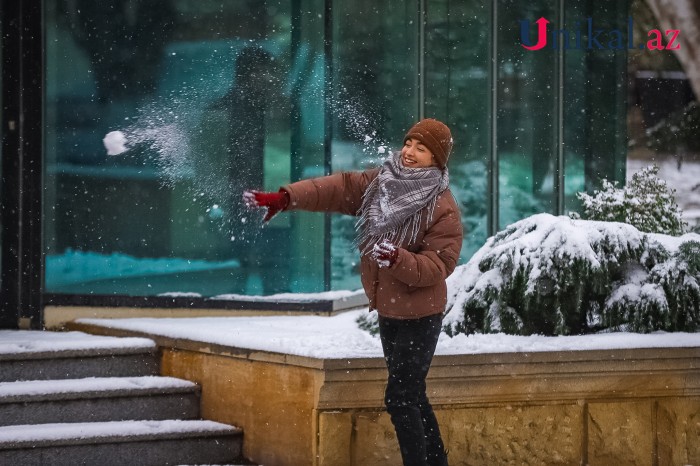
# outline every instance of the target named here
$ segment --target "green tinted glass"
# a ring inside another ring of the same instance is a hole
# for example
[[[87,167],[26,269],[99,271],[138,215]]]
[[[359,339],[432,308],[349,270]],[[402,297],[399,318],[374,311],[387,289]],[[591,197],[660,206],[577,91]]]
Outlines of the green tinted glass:
[[[304,241],[323,242],[323,230],[289,215],[280,216],[261,229],[261,212],[246,211],[240,197],[244,189],[272,190],[323,165],[323,152],[311,149],[323,143],[323,85],[322,6],[308,2],[282,2],[170,2],[155,4],[114,0],[107,2],[46,2],[46,63],[45,238],[47,291],[63,293],[146,295],[181,292],[210,296],[241,293],[254,294],[323,289],[322,256],[305,263],[289,259],[304,255]]]
[[[401,148],[404,134],[418,116],[418,91],[416,78],[418,67],[418,13],[414,2],[380,2],[364,0],[351,2],[335,2],[333,8],[333,34],[332,38],[333,90],[330,108],[333,125],[331,149],[333,171],[361,170],[377,166],[390,152]],[[355,217],[337,216],[331,217],[331,258],[332,284],[334,289],[359,288],[359,255],[353,246]]]

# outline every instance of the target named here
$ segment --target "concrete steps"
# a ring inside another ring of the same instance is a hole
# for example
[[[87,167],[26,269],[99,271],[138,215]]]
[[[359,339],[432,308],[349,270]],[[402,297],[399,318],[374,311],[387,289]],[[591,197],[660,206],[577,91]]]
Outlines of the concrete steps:
[[[157,348],[151,340],[140,338],[123,338],[86,336],[80,332],[56,332],[0,331],[0,382],[27,380],[50,380],[108,376],[115,377],[133,377],[159,374]],[[39,342],[35,339],[46,339]]]
[[[239,428],[210,421],[199,420],[200,391],[197,385],[188,381],[159,376],[157,347],[150,339],[101,337],[74,332],[14,332],[0,331],[0,464],[43,465],[128,465],[241,464],[242,432]]]
[[[199,415],[199,388],[195,383],[167,377],[147,376],[143,377],[115,377],[34,381],[0,382],[0,426],[46,423],[85,422],[95,422],[119,420],[143,420],[196,419]]]
[[[71,423],[13,426],[0,427],[0,464],[31,465],[166,465],[171,464],[228,462],[240,456],[242,431],[234,427],[209,421],[129,421],[90,423]]]

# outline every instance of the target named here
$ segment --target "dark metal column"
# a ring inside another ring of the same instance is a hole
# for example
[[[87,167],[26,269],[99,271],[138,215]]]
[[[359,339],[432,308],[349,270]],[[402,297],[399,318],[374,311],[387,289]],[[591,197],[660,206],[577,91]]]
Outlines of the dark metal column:
[[[333,135],[333,100],[334,96],[333,37],[333,15],[332,0],[324,0],[324,49],[325,73],[324,98],[324,133],[325,137],[324,148],[324,174],[329,175],[332,170],[332,157],[331,150]],[[332,271],[331,258],[331,214],[324,214],[324,285],[323,289],[327,291],[331,290]]]
[[[41,0],[2,0],[2,163],[2,178],[0,186],[0,224],[2,228],[2,238],[0,292],[0,328],[42,328],[41,296],[43,276],[42,241],[41,221],[42,171],[43,36]]]
[[[490,66],[489,70],[491,87],[489,101],[489,125],[490,129],[487,190],[489,208],[487,214],[487,228],[488,236],[494,235],[500,228],[499,221],[499,171],[498,148],[498,118],[497,114],[498,104],[498,75],[499,71],[498,54],[498,29],[499,25],[498,12],[498,0],[492,0],[491,4],[491,16],[489,60]]]

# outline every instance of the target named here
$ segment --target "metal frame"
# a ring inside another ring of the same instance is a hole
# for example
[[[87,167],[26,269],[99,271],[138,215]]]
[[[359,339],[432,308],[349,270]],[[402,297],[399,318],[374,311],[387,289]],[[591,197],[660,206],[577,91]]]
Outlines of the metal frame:
[[[324,91],[324,131],[325,135],[324,150],[324,173],[327,175],[331,174],[332,164],[333,114],[334,71],[333,60],[333,31],[332,0],[324,0],[324,56],[326,77]],[[331,267],[331,233],[332,229],[331,214],[324,214],[324,235],[323,248],[324,254],[323,269],[323,289],[329,291],[331,288],[332,272]]]
[[[499,221],[499,177],[498,146],[497,142],[498,130],[497,126],[498,120],[497,116],[498,90],[498,38],[497,34],[498,20],[498,0],[492,0],[491,5],[491,14],[490,41],[491,45],[489,61],[490,65],[491,83],[491,88],[489,104],[490,141],[488,167],[488,199],[489,207],[487,215],[487,230],[489,237],[498,231]]]
[[[40,328],[43,324],[42,292],[44,269],[42,250],[42,217],[43,77],[44,73],[42,7],[41,0],[3,0],[2,5],[2,105],[2,178],[0,216],[2,230],[0,296],[0,326],[7,328]]]
[[[327,312],[333,310],[333,300],[322,300],[307,302],[282,302],[223,300],[218,299],[156,296],[96,295],[50,294],[45,294],[43,304],[47,306],[87,306],[104,307],[157,308],[170,309],[174,308],[187,309],[218,309],[241,310],[288,311],[312,311]]]
[[[417,49],[418,55],[417,59],[418,71],[416,80],[416,84],[418,91],[418,120],[425,118],[426,91],[425,62],[426,49],[425,34],[426,36],[425,28],[427,20],[427,9],[426,0],[418,0],[417,10],[418,20],[418,26]]]
[[[564,119],[565,113],[564,108],[565,96],[564,98],[565,58],[564,47],[562,46],[557,49],[555,57],[555,71],[554,88],[555,90],[554,113],[556,120],[556,127],[554,133],[554,143],[556,162],[554,181],[554,190],[556,194],[555,205],[555,214],[560,215],[564,214],[565,204],[565,165],[564,142],[565,133],[564,124]],[[565,25],[565,9],[564,0],[559,0],[557,7],[557,22],[562,25]]]

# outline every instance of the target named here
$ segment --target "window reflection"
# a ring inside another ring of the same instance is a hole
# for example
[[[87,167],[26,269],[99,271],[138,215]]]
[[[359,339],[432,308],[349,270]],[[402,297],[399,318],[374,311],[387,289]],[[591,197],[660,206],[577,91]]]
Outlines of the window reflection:
[[[46,2],[47,48],[45,249],[47,253],[46,290],[67,293],[149,295],[172,292],[189,292],[204,296],[228,294],[266,294],[297,289],[322,291],[324,282],[314,279],[316,273],[290,269],[289,254],[298,252],[290,243],[300,236],[322,242],[323,230],[311,230],[288,215],[260,230],[260,219],[243,209],[239,197],[243,188],[272,189],[291,180],[293,167],[315,166],[323,162],[315,151],[298,158],[309,137],[292,138],[292,108],[298,121],[322,127],[323,114],[315,111],[315,101],[304,106],[303,97],[320,98],[307,87],[317,87],[324,74],[312,77],[321,54],[312,52],[323,37],[314,34],[292,43],[292,14],[290,2],[187,2],[175,0],[156,4],[115,0],[100,3],[80,1]],[[125,133],[128,151],[116,156],[107,156],[101,139],[113,129]],[[315,13],[305,29],[314,31],[322,20]],[[312,6],[301,2],[296,21]]]

